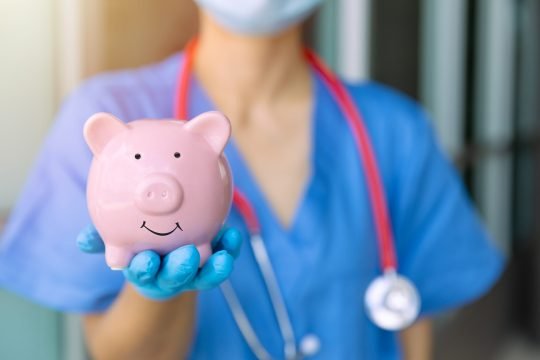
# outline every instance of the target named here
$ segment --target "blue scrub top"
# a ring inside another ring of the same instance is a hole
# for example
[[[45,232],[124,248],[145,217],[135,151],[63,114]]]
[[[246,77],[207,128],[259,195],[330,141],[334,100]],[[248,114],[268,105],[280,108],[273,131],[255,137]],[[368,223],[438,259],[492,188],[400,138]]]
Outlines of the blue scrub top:
[[[321,351],[315,359],[397,359],[400,353],[396,334],[378,329],[369,321],[363,307],[364,294],[369,283],[380,271],[376,240],[364,176],[351,132],[339,109],[317,75],[313,73],[315,98],[312,125],[311,173],[291,226],[286,229],[282,227],[232,141],[226,149],[236,184],[252,201],[262,226],[262,233],[291,317],[297,340],[308,334],[315,334],[321,340]],[[82,137],[83,124],[90,115],[104,110],[126,121],[144,118],[172,118],[177,75],[182,55],[176,55],[159,64],[134,70],[104,74],[88,81],[65,102],[39,156],[20,199],[11,216],[0,245],[0,285],[45,305],[62,310],[81,312],[104,311],[116,297],[124,282],[123,274],[108,270],[102,255],[87,255],[78,250],[75,239],[80,230],[90,222],[86,207],[85,188],[91,155]],[[422,299],[422,316],[429,315],[469,302],[485,293],[497,279],[502,269],[502,258],[490,241],[455,171],[440,150],[424,113],[414,102],[391,90],[375,83],[347,86],[363,115],[374,147],[388,199],[401,273],[411,278],[418,288]],[[191,359],[248,359],[253,358],[236,325],[219,289],[199,293],[196,333]],[[230,279],[257,334],[273,357],[282,358],[283,343],[266,290],[247,240]],[[195,79],[191,80],[190,117],[214,107]],[[227,223],[247,232],[237,211],[233,208]]]

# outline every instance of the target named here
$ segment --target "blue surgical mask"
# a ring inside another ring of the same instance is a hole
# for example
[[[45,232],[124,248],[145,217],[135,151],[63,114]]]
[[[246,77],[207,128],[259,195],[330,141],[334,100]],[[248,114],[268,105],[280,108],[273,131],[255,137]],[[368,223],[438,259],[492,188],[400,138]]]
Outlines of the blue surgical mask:
[[[206,11],[221,25],[234,32],[250,35],[256,35],[271,34],[279,32],[295,24],[300,22],[309,16],[323,0],[195,0],[198,5]]]

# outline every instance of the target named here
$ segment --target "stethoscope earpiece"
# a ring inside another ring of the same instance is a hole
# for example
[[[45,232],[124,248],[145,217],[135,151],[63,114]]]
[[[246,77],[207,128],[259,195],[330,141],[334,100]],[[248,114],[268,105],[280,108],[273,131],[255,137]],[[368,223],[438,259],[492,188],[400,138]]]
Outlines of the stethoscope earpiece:
[[[301,339],[299,347],[300,353],[301,353],[303,357],[311,357],[316,355],[319,353],[321,346],[320,340],[316,335],[312,334],[308,334]]]

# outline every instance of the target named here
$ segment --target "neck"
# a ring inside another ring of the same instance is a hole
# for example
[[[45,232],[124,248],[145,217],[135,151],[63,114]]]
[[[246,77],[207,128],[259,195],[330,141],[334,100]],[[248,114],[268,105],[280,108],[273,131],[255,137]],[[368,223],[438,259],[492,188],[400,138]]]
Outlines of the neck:
[[[199,80],[219,108],[230,106],[241,107],[250,104],[271,103],[292,95],[300,93],[310,86],[309,70],[302,53],[301,27],[298,26],[276,35],[254,37],[241,35],[230,32],[216,24],[208,15],[201,13],[199,42],[197,52],[194,62],[194,69]]]

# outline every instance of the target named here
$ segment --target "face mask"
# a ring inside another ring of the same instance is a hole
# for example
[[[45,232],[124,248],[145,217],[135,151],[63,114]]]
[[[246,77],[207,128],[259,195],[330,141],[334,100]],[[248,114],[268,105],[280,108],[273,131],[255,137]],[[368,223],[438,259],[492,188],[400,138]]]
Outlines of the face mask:
[[[235,32],[252,35],[259,35],[276,33],[289,27],[307,18],[323,0],[195,0],[198,5],[208,12],[219,24]]]

